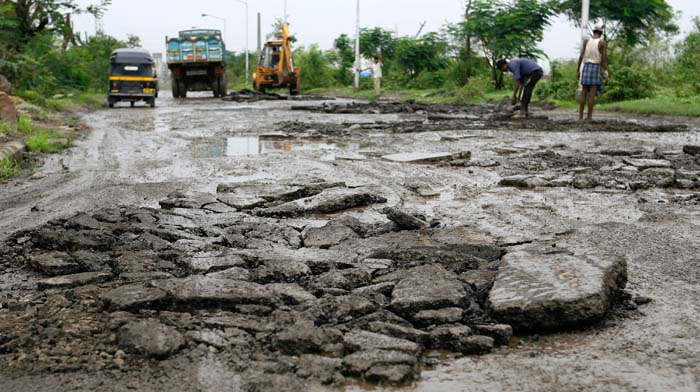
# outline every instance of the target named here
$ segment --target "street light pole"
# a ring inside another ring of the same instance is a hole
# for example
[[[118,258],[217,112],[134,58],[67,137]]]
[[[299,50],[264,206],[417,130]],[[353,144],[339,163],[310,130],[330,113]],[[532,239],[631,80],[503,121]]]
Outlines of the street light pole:
[[[586,41],[584,40],[589,37],[588,36],[588,29],[590,13],[590,0],[583,0],[582,3],[582,18],[581,22],[582,36],[582,40]]]
[[[356,28],[355,51],[355,72],[354,87],[357,92],[359,90],[360,76],[360,0],[356,0]]]
[[[249,45],[248,47],[249,39],[249,17],[248,0],[234,0],[245,5],[246,21],[245,27],[246,32],[245,37],[246,43],[245,47],[246,51],[245,63],[246,71],[246,85],[248,84],[250,75],[249,68]]]

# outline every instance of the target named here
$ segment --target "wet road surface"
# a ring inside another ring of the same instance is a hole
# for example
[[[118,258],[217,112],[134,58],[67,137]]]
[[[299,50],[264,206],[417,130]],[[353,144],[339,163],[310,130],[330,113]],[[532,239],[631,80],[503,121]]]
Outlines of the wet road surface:
[[[518,174],[560,176],[602,166],[584,158],[605,149],[663,151],[676,157],[684,144],[700,144],[697,124],[690,124],[689,131],[660,133],[548,131],[524,130],[516,124],[506,129],[486,129],[482,126],[407,133],[358,128],[336,137],[313,129],[324,124],[426,121],[426,114],[331,114],[288,110],[299,103],[280,101],[238,104],[201,97],[184,100],[160,99],[156,110],[143,107],[97,111],[83,118],[93,130],[65,154],[49,157],[41,169],[47,178],[3,184],[0,190],[0,241],[19,230],[30,229],[57,218],[119,206],[155,208],[174,191],[215,193],[218,184],[309,177],[346,182],[349,187],[370,186],[379,189],[390,205],[400,205],[446,225],[469,225],[491,234],[506,248],[515,249],[530,241],[556,241],[574,231],[582,245],[627,257],[629,276],[628,291],[654,300],[636,310],[607,318],[601,324],[580,331],[550,335],[514,337],[509,347],[499,348],[489,355],[463,358],[435,356],[435,367],[422,371],[421,380],[400,390],[431,391],[598,391],[697,391],[700,384],[700,208],[691,198],[699,189],[651,186],[632,191],[611,186],[515,188],[498,185],[502,178]],[[162,365],[126,372],[59,374],[0,375],[10,390],[47,389],[57,381],[68,390],[90,390],[113,384],[114,389],[235,390],[237,375],[219,360],[206,357],[196,362],[177,358]],[[386,162],[380,156],[415,152],[456,153],[471,151],[473,164],[457,167],[433,164],[415,165]],[[0,284],[5,295],[23,295],[22,280],[31,279],[18,274]],[[287,132],[279,123],[297,121],[308,125],[305,132]],[[345,390],[389,390],[349,381]],[[554,151],[566,161],[535,155],[543,151]],[[556,112],[552,117],[569,115]]]

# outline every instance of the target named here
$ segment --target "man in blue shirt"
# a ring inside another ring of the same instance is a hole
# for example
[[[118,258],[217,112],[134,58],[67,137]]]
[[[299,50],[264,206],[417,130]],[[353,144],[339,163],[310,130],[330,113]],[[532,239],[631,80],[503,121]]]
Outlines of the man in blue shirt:
[[[514,92],[511,104],[515,106],[521,86],[524,86],[521,102],[521,108],[519,113],[513,116],[514,119],[525,118],[529,115],[528,110],[534,88],[544,74],[542,68],[533,61],[525,59],[514,59],[510,61],[502,59],[496,63],[497,68],[503,72],[512,72],[515,81],[514,86]]]

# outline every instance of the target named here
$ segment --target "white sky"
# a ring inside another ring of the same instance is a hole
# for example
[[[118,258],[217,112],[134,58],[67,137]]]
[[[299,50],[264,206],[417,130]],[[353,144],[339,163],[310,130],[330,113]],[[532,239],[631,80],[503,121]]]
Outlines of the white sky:
[[[223,29],[223,22],[217,19],[200,17],[205,13],[225,18],[227,23],[226,38],[228,49],[239,51],[245,49],[245,6],[234,0],[114,0],[103,20],[105,32],[121,39],[126,39],[127,34],[134,34],[139,36],[144,47],[153,52],[164,52],[165,35],[175,36],[178,31],[194,27]],[[380,27],[390,30],[398,30],[401,35],[415,35],[423,22],[427,22],[423,31],[437,31],[447,23],[459,21],[463,12],[464,0],[361,0],[361,26],[366,27]],[[355,23],[355,0],[288,0],[288,14],[292,31],[299,39],[299,44],[306,46],[317,42],[323,50],[331,48],[335,38],[343,32],[354,37]],[[578,56],[577,47],[580,31],[561,18],[550,28],[541,46],[552,59]],[[256,13],[262,12],[263,39],[269,31],[274,18],[283,16],[284,0],[249,0],[249,47],[252,53],[256,46]],[[681,27],[684,32],[690,30],[692,17],[700,15],[700,0],[666,0],[678,11],[682,11]],[[95,30],[93,17],[82,16],[76,19],[76,30],[91,33]],[[80,4],[89,4],[95,1],[79,0]]]

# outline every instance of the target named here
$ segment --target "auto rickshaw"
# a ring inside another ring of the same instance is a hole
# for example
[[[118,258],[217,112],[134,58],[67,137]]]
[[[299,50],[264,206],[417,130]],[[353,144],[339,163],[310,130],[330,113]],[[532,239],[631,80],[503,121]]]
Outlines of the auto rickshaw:
[[[116,103],[123,101],[130,102],[132,108],[136,102],[143,101],[150,105],[151,108],[155,107],[155,101],[158,96],[158,79],[154,61],[150,53],[143,49],[125,49],[116,49],[110,56],[110,69],[109,80],[110,86],[108,98],[109,107],[113,108]]]

